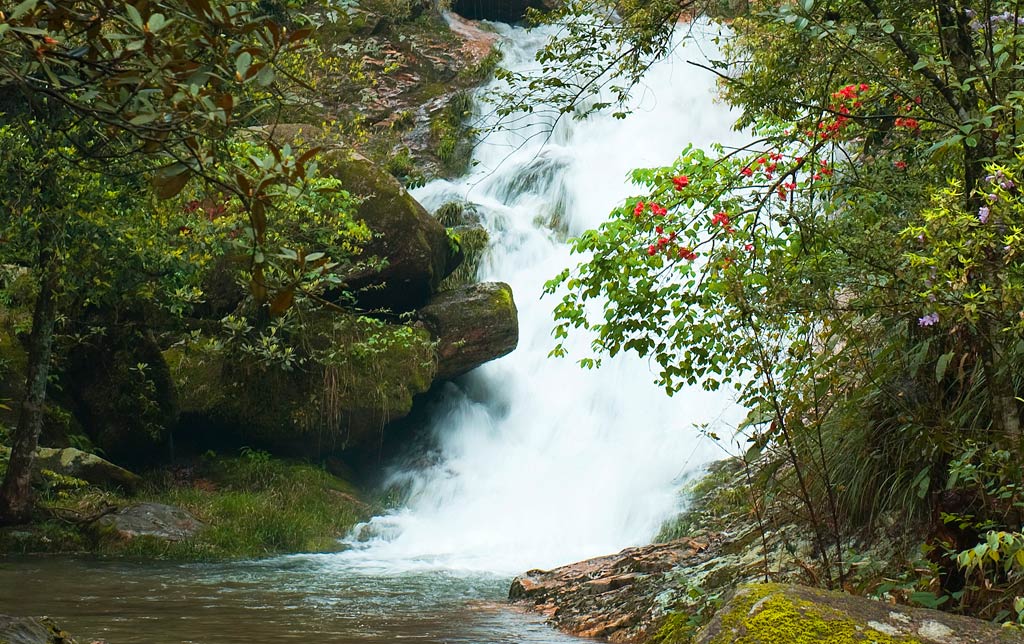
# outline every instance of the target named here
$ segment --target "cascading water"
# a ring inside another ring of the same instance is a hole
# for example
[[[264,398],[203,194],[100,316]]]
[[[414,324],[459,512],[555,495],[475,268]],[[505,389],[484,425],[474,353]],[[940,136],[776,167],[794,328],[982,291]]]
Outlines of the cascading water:
[[[547,143],[532,130],[491,133],[478,149],[476,172],[458,182],[435,182],[415,194],[430,208],[457,198],[475,203],[494,241],[481,270],[481,278],[510,282],[519,305],[521,340],[518,350],[449,386],[431,421],[441,453],[436,466],[399,473],[412,492],[405,509],[372,520],[348,552],[221,564],[185,564],[100,560],[36,559],[0,569],[0,611],[56,617],[73,632],[88,632],[118,642],[233,644],[267,641],[321,641],[342,644],[374,644],[409,639],[428,644],[568,644],[579,641],[546,629],[539,618],[499,610],[487,600],[502,600],[508,588],[507,574],[612,552],[649,540],[678,505],[677,489],[686,474],[719,452],[692,427],[697,423],[734,425],[740,413],[727,397],[690,389],[670,399],[653,385],[650,364],[629,355],[607,361],[600,371],[583,371],[571,360],[550,359],[553,298],[540,299],[543,283],[573,261],[562,239],[600,224],[608,211],[632,191],[624,177],[631,167],[668,164],[687,143],[729,142],[732,115],[713,102],[712,76],[682,62],[701,55],[692,43],[651,70],[633,116],[622,122],[602,115],[583,122],[562,122]],[[508,66],[526,69],[546,34],[501,27]],[[589,339],[573,338],[577,355],[583,355]]]
[[[389,570],[444,569],[507,572],[557,565],[648,541],[679,504],[677,491],[685,475],[715,455],[718,448],[694,429],[694,424],[734,425],[739,415],[728,394],[710,394],[695,387],[669,398],[654,384],[651,364],[634,356],[620,356],[594,371],[583,370],[571,359],[551,359],[554,297],[541,298],[544,282],[579,259],[570,256],[564,238],[600,224],[610,210],[633,191],[626,178],[631,168],[669,164],[687,144],[727,143],[738,136],[729,129],[736,116],[714,101],[714,76],[684,61],[704,58],[701,47],[710,47],[709,39],[698,35],[648,72],[628,120],[599,115],[584,121],[562,120],[548,138],[541,122],[489,134],[478,147],[473,173],[457,182],[436,181],[414,193],[429,210],[456,199],[474,204],[493,240],[480,269],[480,279],[510,282],[519,308],[521,341],[515,353],[480,368],[447,391],[431,422],[441,451],[438,464],[423,471],[399,473],[412,491],[405,509],[372,520],[350,551],[339,556],[346,564]],[[500,26],[506,65],[517,70],[528,70],[547,33]],[[586,355],[588,337],[571,338],[576,358]]]

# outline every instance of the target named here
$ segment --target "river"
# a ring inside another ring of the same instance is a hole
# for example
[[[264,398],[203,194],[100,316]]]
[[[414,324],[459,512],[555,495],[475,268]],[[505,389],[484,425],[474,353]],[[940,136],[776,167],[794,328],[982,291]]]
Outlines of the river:
[[[52,616],[73,633],[109,639],[113,644],[219,644],[290,641],[344,643],[413,640],[428,643],[570,642],[531,617],[501,607],[514,573],[562,564],[650,541],[663,521],[679,509],[681,483],[722,450],[693,428],[705,422],[726,436],[740,417],[729,396],[688,389],[669,399],[654,384],[650,363],[624,355],[593,371],[581,370],[572,359],[550,360],[553,297],[541,298],[544,283],[571,262],[564,238],[598,225],[610,209],[632,192],[625,176],[634,167],[670,163],[686,144],[736,141],[730,126],[735,117],[713,99],[714,76],[686,63],[713,46],[702,34],[650,70],[628,120],[599,115],[584,121],[564,120],[546,137],[540,122],[488,134],[476,149],[472,173],[460,180],[433,182],[413,194],[431,210],[454,198],[473,202],[493,240],[480,268],[480,278],[511,283],[520,313],[521,341],[516,352],[479,369],[448,388],[434,405],[430,423],[437,447],[435,465],[417,470],[396,463],[392,478],[411,491],[404,507],[358,528],[345,552],[226,564],[173,564],[57,558],[10,560],[0,563],[0,612]],[[507,66],[527,70],[545,34],[499,25]],[[584,356],[589,339],[579,336],[570,343],[577,357]]]

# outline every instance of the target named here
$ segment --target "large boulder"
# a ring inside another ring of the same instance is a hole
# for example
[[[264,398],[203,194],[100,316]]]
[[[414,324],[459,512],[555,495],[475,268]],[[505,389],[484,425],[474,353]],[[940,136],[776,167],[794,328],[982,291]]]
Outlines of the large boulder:
[[[553,0],[453,0],[452,9],[461,16],[474,20],[486,20],[500,22],[513,23],[521,21],[525,18],[528,8],[542,9],[550,9],[554,4]]]
[[[993,644],[1005,642],[1024,642],[1024,635],[1019,631],[1006,629],[984,621],[927,609],[898,606],[846,594],[801,586],[777,584],[753,584],[740,587],[695,638],[696,644],[756,644],[774,642],[828,642],[834,644],[853,644],[859,642],[933,644]]]
[[[181,508],[160,503],[139,503],[121,509],[98,519],[95,523],[99,533],[105,537],[127,541],[141,537],[145,537],[174,542],[186,540],[198,534],[206,525]]]
[[[122,487],[127,490],[133,490],[143,481],[138,475],[98,456],[73,448],[55,449],[57,448],[37,448],[33,465],[34,475],[37,479],[42,477],[42,471],[47,470],[62,476],[67,476],[83,480],[93,485]],[[0,460],[9,458],[10,448],[0,447]]]
[[[455,378],[489,361],[510,353],[518,345],[518,318],[511,287],[503,283],[479,283],[436,294],[429,304],[418,311],[418,317],[437,341],[437,379],[441,380]]]
[[[413,326],[393,324],[327,311],[307,318],[304,345],[333,353],[330,364],[309,364],[300,369],[285,370],[279,367],[258,365],[230,353],[209,351],[202,347],[188,350],[177,348],[165,352],[178,386],[183,420],[176,433],[176,441],[187,442],[201,449],[220,446],[209,442],[213,436],[227,442],[260,447],[293,456],[317,457],[349,449],[379,445],[386,424],[410,414],[414,396],[430,389],[436,370],[432,338],[427,330]]]
[[[166,363],[152,333],[139,326],[107,322],[104,333],[91,336],[70,349],[63,375],[64,390],[73,402],[74,413],[92,442],[111,461],[130,466],[151,464],[166,456],[170,429],[177,423],[178,409],[175,387]]]
[[[373,234],[373,239],[363,248],[362,259],[381,258],[385,263],[384,267],[370,265],[344,275],[346,289],[357,292],[359,303],[370,308],[385,308],[395,312],[406,312],[424,306],[441,281],[457,267],[457,248],[450,242],[444,227],[413,198],[399,181],[360,155],[335,149],[324,152],[321,157],[321,172],[339,179],[347,191],[364,198],[357,208],[356,218],[365,223]]]
[[[76,644],[72,637],[57,626],[52,620],[45,618],[40,619],[5,615],[0,615],[0,643],[7,644]]]
[[[457,246],[450,241],[444,227],[414,199],[397,179],[365,157],[346,148],[340,148],[317,126],[298,123],[283,123],[252,129],[257,137],[271,140],[278,145],[290,144],[299,149],[320,146],[324,148],[318,156],[320,173],[340,180],[344,189],[361,199],[354,217],[366,224],[373,236],[357,260],[363,260],[359,267],[344,274],[345,291],[354,292],[360,305],[371,309],[381,308],[400,313],[411,311],[425,304],[444,278],[456,268],[460,260]]]

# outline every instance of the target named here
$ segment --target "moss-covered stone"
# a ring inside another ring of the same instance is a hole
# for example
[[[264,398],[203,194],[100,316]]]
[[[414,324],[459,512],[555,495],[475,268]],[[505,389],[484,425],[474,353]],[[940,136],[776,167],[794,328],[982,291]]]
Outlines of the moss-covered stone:
[[[450,274],[439,287],[440,291],[452,290],[472,284],[476,282],[480,264],[489,245],[490,237],[486,229],[480,225],[464,225],[448,229],[450,239],[457,249],[457,253],[461,260],[457,269]]]
[[[397,180],[365,158],[342,150],[334,150],[323,154],[321,172],[339,179],[349,192],[365,198],[357,208],[356,218],[365,223],[375,237],[364,249],[362,258],[368,261],[374,258],[383,259],[386,265],[370,265],[345,275],[346,288],[356,292],[360,304],[372,308],[384,307],[396,312],[410,311],[423,305],[455,266],[451,259],[452,252],[444,228],[405,189]]]
[[[732,598],[694,638],[695,644],[813,644],[823,642],[831,644],[950,644],[975,644],[1024,641],[1024,635],[1018,631],[1001,628],[983,621],[925,609],[898,607],[861,597],[800,586],[776,584],[754,584],[739,587]]]
[[[426,330],[407,325],[389,324],[352,315],[322,313],[305,321],[302,342],[313,355],[303,367],[289,370],[255,364],[249,359],[202,346],[165,352],[178,386],[184,422],[178,433],[185,436],[191,428],[204,427],[235,435],[240,444],[262,446],[287,455],[312,456],[379,443],[385,425],[406,415],[412,410],[414,396],[428,390],[435,377],[436,367],[432,338]]]
[[[518,344],[518,317],[510,286],[502,283],[482,283],[467,286],[438,294],[429,304],[418,312],[419,317],[437,340],[438,379],[448,379],[457,377],[482,364],[511,352]]]
[[[145,465],[160,461],[167,456],[169,433],[177,421],[178,409],[176,390],[168,367],[152,332],[140,326],[110,322],[104,333],[94,335],[72,347],[65,362],[62,381],[64,391],[73,402],[75,415],[92,441],[108,459],[121,465],[132,466]]]

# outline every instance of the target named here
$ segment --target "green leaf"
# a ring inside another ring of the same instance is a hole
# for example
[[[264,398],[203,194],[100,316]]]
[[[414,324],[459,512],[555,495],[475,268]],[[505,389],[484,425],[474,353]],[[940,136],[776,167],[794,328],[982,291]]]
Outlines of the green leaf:
[[[140,29],[142,29],[145,23],[144,22],[141,15],[136,7],[129,3],[125,3],[125,10],[130,22]]]
[[[244,80],[246,73],[251,65],[252,61],[252,55],[247,52],[242,52],[237,58],[235,62],[235,66],[239,79]]]
[[[10,20],[17,20],[21,18],[29,12],[35,9],[38,4],[38,0],[25,0],[18,4],[13,10],[10,15]]]
[[[148,28],[151,33],[156,33],[170,22],[160,13],[156,13],[149,17]]]
[[[256,80],[259,85],[263,87],[267,87],[273,83],[276,75],[274,68],[269,64],[265,64],[260,70],[257,75]]]
[[[941,381],[945,374],[950,361],[954,357],[954,352],[949,352],[939,357],[936,364],[935,374],[936,376],[936,381]]]

